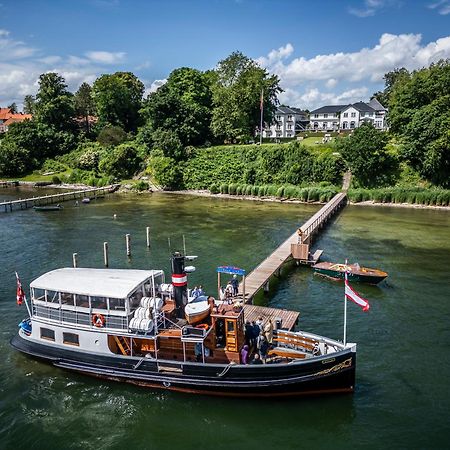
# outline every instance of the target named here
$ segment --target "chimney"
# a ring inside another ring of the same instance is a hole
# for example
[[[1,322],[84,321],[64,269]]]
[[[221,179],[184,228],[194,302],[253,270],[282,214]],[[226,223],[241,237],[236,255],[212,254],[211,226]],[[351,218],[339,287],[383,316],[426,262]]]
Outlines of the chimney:
[[[184,309],[187,303],[188,294],[187,291],[187,276],[185,272],[185,257],[178,252],[175,252],[172,256],[171,260],[172,272],[172,277],[173,293],[176,306],[176,316],[179,318],[184,318]]]

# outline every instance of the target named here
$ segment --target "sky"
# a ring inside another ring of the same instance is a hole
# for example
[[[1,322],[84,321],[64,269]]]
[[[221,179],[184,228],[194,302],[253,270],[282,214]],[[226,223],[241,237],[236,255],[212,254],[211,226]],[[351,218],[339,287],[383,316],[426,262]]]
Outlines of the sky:
[[[57,72],[64,77],[71,91],[75,92],[83,81],[91,83],[102,74],[118,71],[132,71],[145,84],[147,95],[163,83],[172,70],[181,67],[191,67],[201,70],[211,69],[237,49],[271,72],[278,75],[283,92],[278,99],[283,104],[311,110],[329,104],[344,104],[369,100],[372,94],[384,87],[383,74],[396,68],[418,69],[442,58],[450,58],[450,0],[158,0],[0,0],[0,107],[16,102],[20,107],[25,95],[37,93],[39,75],[46,72]]]

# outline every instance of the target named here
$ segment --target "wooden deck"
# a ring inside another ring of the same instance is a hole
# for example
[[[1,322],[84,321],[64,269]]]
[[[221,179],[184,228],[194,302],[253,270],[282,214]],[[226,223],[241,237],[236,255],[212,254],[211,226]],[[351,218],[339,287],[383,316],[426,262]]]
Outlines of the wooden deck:
[[[275,274],[279,273],[283,264],[292,257],[292,245],[303,244],[309,247],[312,242],[314,236],[318,231],[333,215],[339,208],[345,204],[346,194],[342,192],[337,194],[325,205],[287,239],[271,254],[258,265],[245,279],[245,301],[248,303],[261,288],[268,285],[269,279]],[[240,283],[239,292],[243,292],[243,283]],[[307,253],[306,260],[310,257]]]
[[[296,311],[291,311],[287,310],[268,307],[256,306],[257,305],[246,304],[244,307],[244,314],[245,320],[250,322],[255,321],[260,317],[262,317],[264,321],[271,320],[275,327],[275,325],[277,320],[281,320],[281,329],[289,331],[293,330],[298,321],[300,313]]]
[[[51,205],[49,204],[61,203],[65,201],[83,198],[96,198],[97,196],[115,192],[119,186],[117,183],[116,185],[112,185],[101,187],[90,188],[56,194],[37,197],[33,197],[2,202],[0,204],[0,211],[11,212],[16,209],[27,209],[36,206]]]

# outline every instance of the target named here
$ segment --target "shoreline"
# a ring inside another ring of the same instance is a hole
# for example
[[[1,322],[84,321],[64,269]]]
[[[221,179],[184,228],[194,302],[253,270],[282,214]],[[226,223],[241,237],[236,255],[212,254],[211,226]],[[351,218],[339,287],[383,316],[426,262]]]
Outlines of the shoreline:
[[[235,195],[218,193],[214,195],[207,190],[182,190],[174,191],[156,190],[142,191],[138,192],[121,185],[117,192],[124,194],[130,193],[143,195],[155,193],[198,196],[201,197],[218,198],[238,200],[268,202],[294,204],[315,205],[324,205],[327,203],[318,201],[310,202],[294,199],[271,197],[262,197],[247,195]],[[427,205],[404,203],[383,203],[370,200],[369,201],[355,202],[348,201],[348,204],[354,206],[384,207],[405,208],[450,211],[450,206]],[[79,190],[92,188],[92,186],[81,184],[52,184],[41,186],[35,186],[35,182],[19,181],[19,186],[38,188],[64,189]]]

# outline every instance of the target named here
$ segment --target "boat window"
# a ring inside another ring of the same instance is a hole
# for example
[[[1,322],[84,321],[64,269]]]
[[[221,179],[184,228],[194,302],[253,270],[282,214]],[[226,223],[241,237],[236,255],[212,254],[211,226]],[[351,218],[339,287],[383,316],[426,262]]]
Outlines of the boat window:
[[[109,298],[109,309],[112,310],[116,310],[125,311],[125,300],[123,299]]]
[[[33,288],[33,297],[36,301],[37,300],[45,301],[45,289]]]
[[[73,333],[69,333],[63,332],[63,343],[66,344],[72,345],[79,346],[79,337],[78,335]]]
[[[50,341],[55,341],[55,331],[47,328],[40,328],[40,337],[43,339],[52,340]]]
[[[139,306],[141,298],[143,297],[142,291],[141,290],[137,290],[129,297],[129,301],[130,311],[134,310],[135,309]]]
[[[75,297],[76,306],[80,307],[89,308],[89,297],[86,295],[78,295],[78,293]]]
[[[107,299],[104,297],[90,297],[91,305],[92,309],[107,309]]]
[[[59,292],[51,291],[46,290],[46,301],[52,303],[59,303]]]
[[[233,333],[235,328],[234,327],[235,324],[234,321],[227,321],[227,333]]]
[[[151,280],[150,280],[146,282],[143,287],[144,287],[144,296],[148,297],[152,297],[153,295],[152,288],[152,284]],[[157,286],[155,282],[155,289],[157,292]]]
[[[61,303],[64,305],[69,305],[73,306],[74,304],[74,294],[68,293],[61,293]]]

